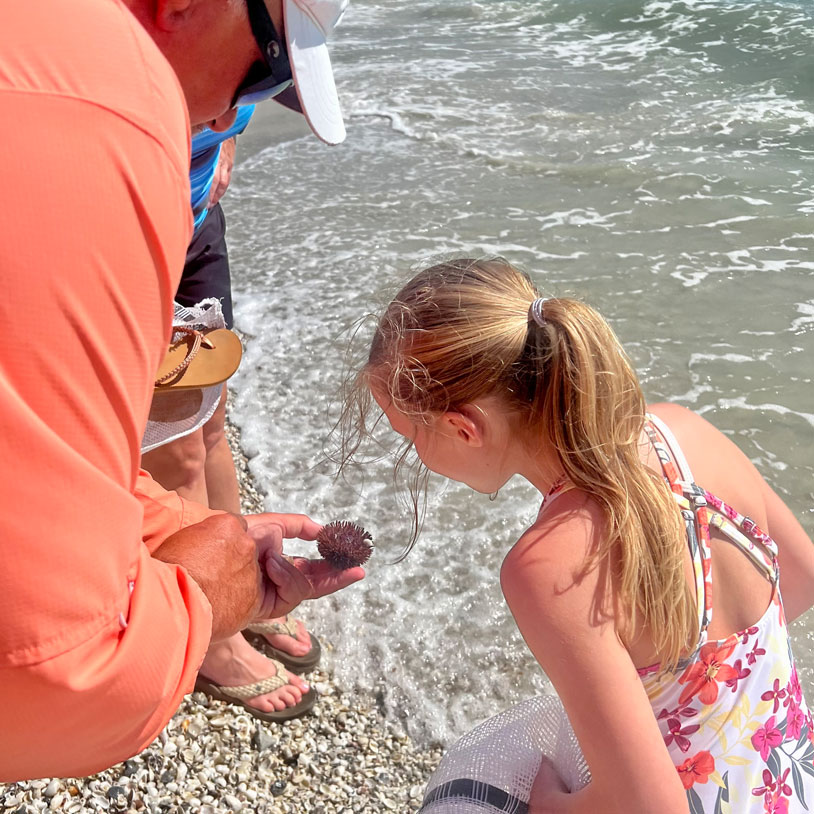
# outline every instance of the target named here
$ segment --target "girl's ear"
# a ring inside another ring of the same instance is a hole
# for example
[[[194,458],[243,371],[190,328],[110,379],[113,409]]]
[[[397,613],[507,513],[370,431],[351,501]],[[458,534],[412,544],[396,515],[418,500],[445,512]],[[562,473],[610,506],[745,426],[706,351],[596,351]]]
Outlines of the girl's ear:
[[[470,405],[464,405],[457,411],[451,411],[444,413],[441,419],[442,424],[450,435],[472,447],[482,447],[484,439],[483,414]]]

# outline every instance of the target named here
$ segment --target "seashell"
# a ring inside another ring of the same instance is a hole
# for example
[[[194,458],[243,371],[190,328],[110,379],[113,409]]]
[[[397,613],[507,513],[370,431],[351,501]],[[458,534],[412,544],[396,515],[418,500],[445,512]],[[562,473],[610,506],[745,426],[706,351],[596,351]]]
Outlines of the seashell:
[[[54,797],[59,790],[61,785],[59,779],[52,779],[47,786],[43,791],[43,796],[51,798]]]
[[[191,721],[186,730],[186,734],[191,738],[196,738],[200,736],[203,731],[204,727],[197,721]]]
[[[223,799],[226,804],[232,811],[236,812],[240,811],[243,807],[243,802],[233,795],[229,794],[225,794]]]

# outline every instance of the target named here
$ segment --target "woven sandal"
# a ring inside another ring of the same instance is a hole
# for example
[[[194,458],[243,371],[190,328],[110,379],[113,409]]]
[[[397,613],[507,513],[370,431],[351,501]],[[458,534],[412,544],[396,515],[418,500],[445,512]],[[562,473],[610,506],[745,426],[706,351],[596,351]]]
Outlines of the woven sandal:
[[[288,635],[296,640],[299,620],[286,615],[283,622],[260,622],[249,625],[243,632],[247,640],[256,648],[261,649],[275,659],[283,663],[287,668],[299,673],[307,672],[315,668],[321,659],[321,645],[317,638],[309,633],[311,647],[309,651],[301,656],[295,656],[283,650],[273,647],[264,635]]]
[[[249,705],[245,701],[275,690],[290,683],[285,668],[279,661],[271,660],[277,670],[276,675],[260,681],[245,685],[230,687],[215,684],[199,674],[194,689],[220,701],[241,706],[254,717],[266,722],[279,722],[299,717],[311,710],[315,704],[318,695],[313,689],[309,689],[298,704],[283,709],[266,712]]]

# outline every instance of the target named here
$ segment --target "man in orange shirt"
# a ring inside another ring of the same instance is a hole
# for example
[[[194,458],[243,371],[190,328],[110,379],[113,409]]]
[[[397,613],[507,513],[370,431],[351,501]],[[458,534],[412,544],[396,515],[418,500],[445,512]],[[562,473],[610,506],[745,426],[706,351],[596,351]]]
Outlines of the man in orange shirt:
[[[149,410],[154,376],[169,337],[173,300],[191,232],[188,179],[190,122],[229,126],[236,97],[273,92],[287,83],[279,57],[282,43],[261,38],[246,11],[261,0],[27,0],[0,4],[0,107],[4,115],[2,153],[14,157],[4,171],[6,205],[0,217],[0,310],[4,339],[0,353],[0,620],[0,781],[92,773],[134,754],[155,738],[191,687],[209,642],[230,636],[252,620],[281,615],[303,599],[324,595],[364,576],[360,568],[336,575],[319,561],[288,562],[281,555],[283,537],[314,538],[319,526],[303,515],[259,515],[243,519],[213,512],[163,491],[138,469],[140,441]],[[298,104],[331,142],[344,137],[323,38],[344,8],[345,0],[265,0],[273,25],[302,51],[293,65]]]

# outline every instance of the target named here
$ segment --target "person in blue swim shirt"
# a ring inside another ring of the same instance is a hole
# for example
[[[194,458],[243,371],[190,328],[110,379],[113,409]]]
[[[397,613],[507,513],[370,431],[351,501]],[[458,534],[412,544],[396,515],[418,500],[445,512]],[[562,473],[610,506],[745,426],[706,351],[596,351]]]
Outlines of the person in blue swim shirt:
[[[214,297],[220,300],[227,327],[232,327],[233,321],[229,262],[225,239],[226,224],[220,201],[230,181],[236,147],[236,137],[245,130],[255,110],[255,105],[238,108],[235,124],[220,133],[207,127],[192,135],[190,176],[191,198],[195,230],[187,255],[184,271],[175,299],[182,305],[193,306],[205,298]]]
[[[244,633],[274,656],[271,660],[254,648],[242,633],[211,645],[195,687],[217,698],[244,706],[250,713],[264,720],[283,720],[301,715],[312,707],[316,698],[306,682],[290,670],[305,672],[318,664],[321,648],[317,639],[308,633],[301,621],[289,616],[254,625]],[[227,328],[233,324],[230,270],[225,236],[226,224],[220,201],[230,182],[238,135],[245,130],[254,112],[254,105],[238,108],[234,123],[222,132],[206,127],[192,134],[190,185],[195,230],[186,257],[184,271],[174,300],[182,305],[192,306],[209,297],[220,300]],[[241,513],[239,487],[232,455],[225,432],[227,389],[225,383],[220,401],[211,418],[201,428],[143,454],[141,463],[164,488],[207,506],[237,514]]]

